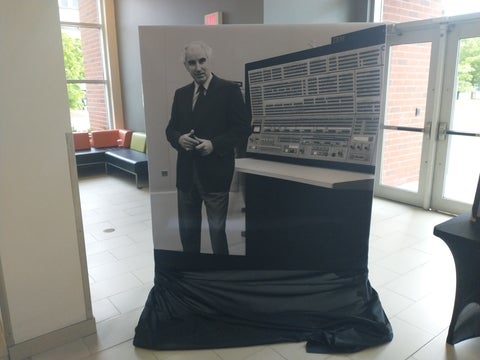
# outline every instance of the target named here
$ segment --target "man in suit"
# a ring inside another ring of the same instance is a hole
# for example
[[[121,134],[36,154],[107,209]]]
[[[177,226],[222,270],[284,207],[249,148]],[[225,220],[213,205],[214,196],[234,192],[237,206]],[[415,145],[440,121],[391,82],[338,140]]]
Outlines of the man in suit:
[[[245,104],[238,84],[217,77],[210,71],[211,48],[203,42],[192,42],[184,47],[182,54],[183,65],[195,81],[175,91],[170,120],[166,130],[167,139],[178,152],[177,161],[177,178],[176,183],[177,191],[179,224],[181,243],[185,252],[200,252],[201,238],[202,204],[205,204],[212,247],[215,254],[229,255],[225,228],[228,208],[229,191],[234,171],[234,151],[236,146],[244,142],[250,133],[250,116]]]

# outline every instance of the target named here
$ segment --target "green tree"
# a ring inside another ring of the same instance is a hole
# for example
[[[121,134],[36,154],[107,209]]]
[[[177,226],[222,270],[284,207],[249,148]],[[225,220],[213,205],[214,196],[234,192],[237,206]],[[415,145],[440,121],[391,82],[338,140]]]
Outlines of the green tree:
[[[84,79],[84,72],[83,55],[81,41],[79,38],[74,38],[62,31],[62,36],[65,72],[67,80],[77,80]],[[70,109],[84,109],[84,104],[83,100],[85,95],[84,92],[78,84],[67,84],[69,103]]]
[[[458,91],[472,91],[472,90],[480,87],[480,37],[475,38],[470,38],[462,39],[459,54],[458,79]]]

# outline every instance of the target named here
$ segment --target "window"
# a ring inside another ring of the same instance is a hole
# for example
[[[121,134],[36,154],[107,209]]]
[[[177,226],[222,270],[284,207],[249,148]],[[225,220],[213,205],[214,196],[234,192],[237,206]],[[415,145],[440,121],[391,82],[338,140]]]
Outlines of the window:
[[[107,77],[107,63],[105,47],[105,28],[102,22],[103,16],[102,12],[104,0],[58,0],[59,7],[68,95],[69,101],[72,131],[87,131],[114,128],[110,100],[110,83]]]
[[[78,10],[78,0],[59,0],[59,8],[62,9],[69,9],[69,8]]]

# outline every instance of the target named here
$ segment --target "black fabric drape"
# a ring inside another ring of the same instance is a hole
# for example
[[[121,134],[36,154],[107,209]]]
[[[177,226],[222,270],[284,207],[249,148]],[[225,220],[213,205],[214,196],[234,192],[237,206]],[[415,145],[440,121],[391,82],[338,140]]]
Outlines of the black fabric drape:
[[[383,310],[376,291],[370,286],[367,270],[360,272],[327,273],[319,271],[279,270],[201,270],[183,271],[156,265],[155,282],[138,323],[134,339],[134,346],[151,349],[199,349],[247,346],[272,343],[307,341],[307,352],[326,353],[353,352],[369,347],[389,342],[393,336],[391,326]]]

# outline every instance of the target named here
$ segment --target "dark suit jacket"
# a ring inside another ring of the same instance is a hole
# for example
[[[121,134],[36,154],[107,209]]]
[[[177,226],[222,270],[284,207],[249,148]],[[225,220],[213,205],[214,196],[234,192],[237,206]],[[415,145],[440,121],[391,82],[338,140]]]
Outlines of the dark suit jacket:
[[[192,103],[194,88],[194,82],[177,90],[173,101],[170,121],[166,129],[166,136],[171,145],[178,151],[177,166],[177,179],[176,184],[177,188],[183,191],[189,191],[193,183],[193,168],[197,167],[200,181],[205,191],[212,192],[223,192],[229,190],[234,172],[234,150],[237,145],[245,142],[250,132],[250,115],[244,102],[239,86],[236,84],[213,75],[206,96],[200,105],[192,112]],[[188,133],[192,128],[197,137],[207,139],[212,142],[214,150],[210,155],[202,156],[195,151],[186,151],[179,145],[178,140],[182,134]]]

